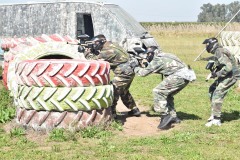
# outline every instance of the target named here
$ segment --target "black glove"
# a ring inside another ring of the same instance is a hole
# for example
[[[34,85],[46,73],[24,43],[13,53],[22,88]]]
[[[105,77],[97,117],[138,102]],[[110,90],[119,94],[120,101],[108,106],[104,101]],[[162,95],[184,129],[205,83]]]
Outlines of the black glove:
[[[209,78],[216,78],[217,76],[216,72],[211,72],[211,77]]]
[[[99,55],[100,53],[100,51],[96,50],[91,50],[91,52],[95,55]]]
[[[131,58],[129,62],[131,67],[134,68],[140,65],[139,64],[139,63],[137,59],[135,58]]]
[[[83,53],[85,52],[85,48],[83,46],[79,45],[78,48],[78,52]]]
[[[146,68],[147,67],[149,63],[147,62],[143,62],[143,64]]]

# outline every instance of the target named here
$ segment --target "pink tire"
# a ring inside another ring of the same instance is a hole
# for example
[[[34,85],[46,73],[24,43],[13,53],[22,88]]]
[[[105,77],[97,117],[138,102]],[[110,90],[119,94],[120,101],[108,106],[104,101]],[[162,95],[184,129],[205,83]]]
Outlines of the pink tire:
[[[42,59],[38,60],[29,60],[23,61],[18,64],[16,69],[17,83],[21,85],[33,86],[44,87],[67,87],[92,86],[105,85],[109,84],[110,80],[109,74],[110,70],[110,66],[108,62],[102,61],[94,61],[96,60],[88,61],[84,60],[64,59],[53,59],[45,60]]]
[[[21,125],[25,127],[32,128],[36,130],[45,130],[49,131],[55,128],[62,128],[72,130],[79,130],[90,125],[94,125],[106,123],[106,122],[111,120],[112,115],[110,107],[105,109],[99,110],[94,110],[86,112],[85,111],[71,112],[63,111],[65,112],[44,111],[28,110],[18,107],[16,113],[16,122]]]
[[[63,57],[71,59],[83,59],[83,54],[80,54],[77,50],[77,45],[70,45],[65,42],[56,42],[52,41],[54,42],[39,43],[31,45],[21,44],[7,52],[9,55],[13,55],[14,59],[15,60],[9,61],[9,64],[7,82],[8,88],[11,92],[9,94],[15,98],[17,97],[18,89],[17,90],[18,83],[17,85],[16,67],[18,63],[26,60],[30,60],[47,59],[51,57],[59,57],[56,59]],[[38,40],[31,38],[33,42]]]

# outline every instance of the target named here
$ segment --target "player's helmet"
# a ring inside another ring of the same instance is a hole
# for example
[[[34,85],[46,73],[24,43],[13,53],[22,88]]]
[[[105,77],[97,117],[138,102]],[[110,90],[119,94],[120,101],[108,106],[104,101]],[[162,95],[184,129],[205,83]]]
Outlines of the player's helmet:
[[[217,48],[218,44],[218,40],[217,39],[213,37],[214,38],[205,39],[203,42],[203,44],[206,44],[206,49],[208,53],[211,53]]]

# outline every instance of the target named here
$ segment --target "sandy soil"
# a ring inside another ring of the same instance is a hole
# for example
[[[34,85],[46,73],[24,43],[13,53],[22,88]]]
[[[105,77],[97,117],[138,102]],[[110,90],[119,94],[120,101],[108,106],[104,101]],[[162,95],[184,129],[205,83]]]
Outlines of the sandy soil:
[[[117,117],[123,124],[123,129],[124,127],[122,134],[126,136],[148,136],[158,134],[160,134],[161,131],[158,129],[157,128],[160,122],[160,117],[158,116],[149,116],[148,112],[149,108],[150,107],[145,107],[138,105],[139,108],[141,112],[142,113],[140,117],[129,117],[126,113],[130,110],[126,108],[121,101],[119,101],[117,106],[117,110],[119,113],[118,117]]]

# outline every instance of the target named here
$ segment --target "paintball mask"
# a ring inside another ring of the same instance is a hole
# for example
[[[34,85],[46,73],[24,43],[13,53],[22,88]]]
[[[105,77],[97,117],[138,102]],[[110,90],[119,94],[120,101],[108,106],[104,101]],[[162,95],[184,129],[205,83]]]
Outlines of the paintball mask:
[[[93,50],[97,52],[98,51],[102,49],[104,44],[106,41],[106,39],[104,35],[98,35],[94,37],[90,40],[93,42]]]
[[[205,39],[203,42],[203,44],[206,44],[206,49],[208,53],[211,53],[215,50],[218,45],[218,40],[215,38],[208,38],[210,39]]]
[[[148,47],[146,51],[144,53],[145,56],[147,61],[150,62],[152,61],[155,54],[156,53],[158,52],[158,48],[155,46],[150,46],[152,47]]]

